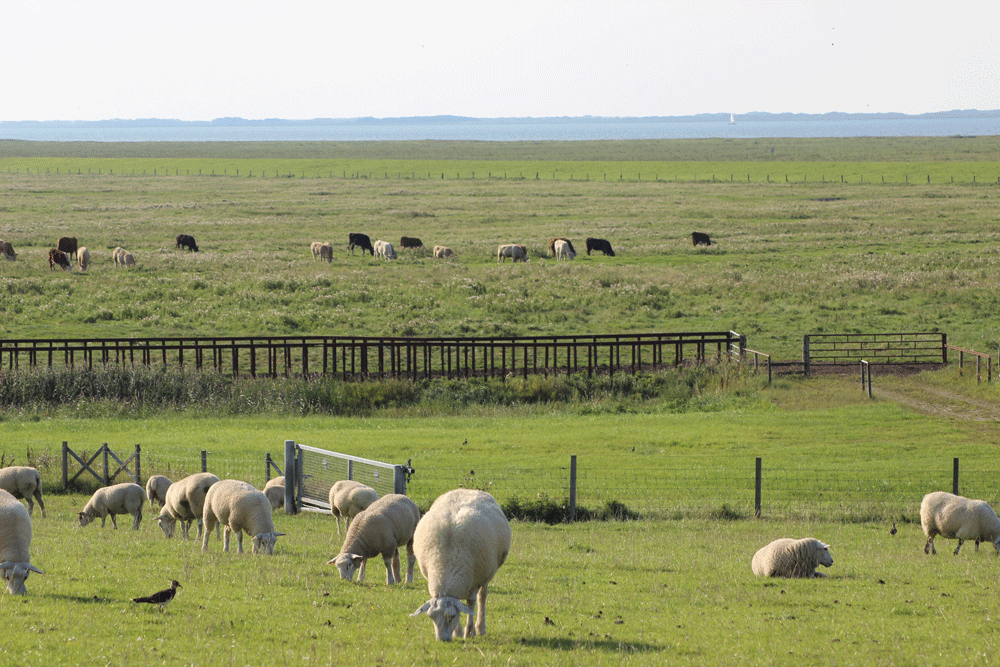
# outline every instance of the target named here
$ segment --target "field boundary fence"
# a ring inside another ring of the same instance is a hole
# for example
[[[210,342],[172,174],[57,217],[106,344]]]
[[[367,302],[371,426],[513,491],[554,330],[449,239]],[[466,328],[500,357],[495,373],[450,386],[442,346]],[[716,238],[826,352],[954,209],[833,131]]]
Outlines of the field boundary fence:
[[[85,452],[80,456],[70,448],[67,441],[63,441],[61,451],[62,484],[65,489],[86,472],[104,486],[114,483],[119,474],[127,475],[135,483],[141,483],[141,448],[139,444],[135,445],[134,453],[123,460],[109,447],[108,443],[103,443],[88,459]],[[80,467],[73,476],[69,477],[71,458],[77,462]],[[100,458],[102,463],[100,472],[96,471],[91,467]],[[111,465],[112,459],[118,466],[112,470]],[[129,464],[134,464],[134,472],[128,468]]]
[[[0,369],[57,367],[93,369],[102,366],[133,366],[209,369],[236,377],[244,373],[252,377],[331,376],[346,380],[493,377],[504,379],[519,376],[585,372],[592,374],[636,373],[723,358],[731,349],[744,350],[747,339],[733,331],[514,337],[361,337],[357,336],[112,338],[36,339],[0,339]]]

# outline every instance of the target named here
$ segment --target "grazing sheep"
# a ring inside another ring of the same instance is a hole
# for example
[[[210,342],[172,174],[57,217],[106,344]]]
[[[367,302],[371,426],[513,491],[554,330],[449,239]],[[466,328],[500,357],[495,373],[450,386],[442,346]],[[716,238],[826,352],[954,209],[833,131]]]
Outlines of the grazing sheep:
[[[991,542],[998,553],[1000,553],[1000,519],[990,505],[982,500],[975,500],[944,492],[933,492],[925,495],[920,506],[921,525],[927,538],[924,552],[936,555],[934,539],[937,534],[949,539],[958,539],[958,545],[954,551],[954,555],[958,554],[965,540],[974,540],[977,552],[980,542]]]
[[[32,526],[28,510],[12,495],[0,488],[0,575],[6,583],[8,592],[14,595],[27,595],[25,582],[31,572],[44,573],[30,563],[30,545],[32,537]]]
[[[279,476],[268,481],[265,485],[263,491],[271,504],[272,510],[276,511],[284,507],[285,492],[285,488],[284,484],[285,480],[285,476]]]
[[[457,256],[453,250],[449,247],[443,246],[434,246],[433,251],[433,256],[435,259],[452,258]]]
[[[236,480],[221,480],[211,486],[206,494],[203,515],[205,529],[202,547],[203,552],[207,552],[210,535],[213,528],[220,524],[224,525],[224,551],[229,552],[230,537],[232,533],[236,533],[238,544],[238,553],[243,553],[242,542],[244,531],[253,538],[253,554],[263,550],[272,555],[277,538],[285,534],[275,531],[273,523],[271,505],[264,493],[258,490],[248,483]]]
[[[33,513],[34,500],[37,500],[42,512],[42,518],[46,516],[44,504],[42,497],[42,484],[40,474],[36,468],[25,466],[11,466],[0,469],[0,489],[7,491],[16,499],[24,498],[27,502],[29,515]]]
[[[395,250],[392,244],[389,242],[377,240],[374,245],[374,258],[380,258],[387,261],[390,260],[394,260],[397,258]]]
[[[146,489],[146,493],[151,509],[157,501],[161,507],[165,507],[166,501],[166,494],[172,483],[168,478],[162,475],[153,475],[147,480]]]
[[[202,521],[203,509],[206,495],[209,488],[220,480],[212,473],[196,473],[179,480],[170,485],[165,496],[166,501],[157,521],[166,538],[173,538],[177,521],[181,521],[183,539],[189,539],[189,529],[193,521],[198,520],[198,538],[202,537],[203,526]]]
[[[65,253],[69,257],[75,257],[78,253],[78,240],[74,237],[61,237],[57,243],[57,249]]]
[[[797,540],[789,538],[783,538],[774,541],[757,551],[753,557],[751,565],[754,575],[765,577],[803,578],[826,577],[824,573],[814,571],[819,564],[828,567],[834,563],[829,550],[829,546],[814,538],[804,538]]]
[[[0,255],[4,256],[6,260],[13,261],[17,260],[17,254],[14,249],[12,245],[9,241],[0,240]]]
[[[497,255],[497,259],[498,263],[505,262],[506,258],[510,257],[514,263],[518,261],[525,262],[527,261],[526,253],[523,245],[515,244],[503,244],[498,246]]]
[[[59,266],[65,270],[71,270],[70,261],[67,254],[57,249],[53,248],[48,251],[48,259],[50,270],[54,270],[55,266]]]
[[[134,518],[133,529],[138,530],[142,517],[142,506],[145,500],[145,490],[137,484],[131,483],[123,483],[98,489],[87,503],[82,511],[77,514],[82,528],[99,517],[102,519],[102,529],[105,525],[106,519],[110,514],[114,529],[117,529],[116,514],[131,514]]]
[[[560,239],[556,241],[554,245],[555,255],[557,260],[571,260],[575,259],[575,253],[572,251],[568,242]]]
[[[195,252],[199,251],[198,247],[193,236],[185,234],[179,234],[176,238],[176,247],[181,248]]]
[[[488,584],[505,561],[510,549],[511,539],[510,525],[496,500],[486,492],[469,489],[455,489],[437,498],[417,526],[414,536],[414,547],[421,572],[427,580],[431,598],[410,616],[426,613],[434,622],[436,639],[449,642],[453,636],[461,636],[460,613],[469,614],[463,635],[467,638],[486,634],[485,611]]]
[[[415,558],[413,543],[413,533],[420,519],[420,512],[416,504],[407,496],[400,494],[387,494],[374,502],[356,516],[347,533],[339,555],[327,563],[337,565],[342,579],[351,580],[355,571],[359,571],[359,583],[364,583],[366,563],[368,559],[381,554],[386,566],[387,585],[402,583],[400,567],[399,546],[407,546],[408,562],[406,583],[412,583]]]
[[[353,480],[339,480],[331,488],[329,494],[329,503],[331,507],[331,513],[336,517],[338,533],[340,535],[340,518],[344,517],[345,531],[350,527],[351,519],[378,499],[378,493],[372,488]]]
[[[79,265],[81,270],[84,271],[88,268],[90,261],[90,255],[89,250],[85,247],[80,247],[78,250],[78,254],[77,256]]]

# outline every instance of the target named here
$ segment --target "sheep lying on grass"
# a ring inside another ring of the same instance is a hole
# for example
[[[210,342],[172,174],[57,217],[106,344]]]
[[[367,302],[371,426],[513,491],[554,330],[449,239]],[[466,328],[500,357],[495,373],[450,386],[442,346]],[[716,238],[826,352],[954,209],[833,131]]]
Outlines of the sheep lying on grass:
[[[823,573],[814,571],[819,564],[829,568],[834,562],[827,545],[814,538],[804,538],[797,540],[789,538],[784,538],[773,541],[756,552],[751,563],[753,573],[757,576],[770,577],[803,578],[826,577]]]
[[[285,534],[276,532],[273,525],[271,505],[265,494],[246,482],[235,480],[222,480],[212,485],[205,498],[203,517],[204,525],[203,552],[207,551],[210,535],[213,528],[220,524],[224,524],[224,551],[229,551],[230,537],[231,533],[236,533],[239,553],[243,553],[241,533],[245,532],[253,538],[253,553],[263,550],[272,555],[276,539]]]
[[[181,521],[183,538],[189,540],[189,529],[193,521],[198,520],[198,538],[202,537],[202,517],[205,497],[209,488],[220,480],[212,473],[196,473],[175,482],[168,488],[165,497],[166,501],[157,521],[166,538],[173,538],[177,521]]]
[[[331,488],[329,494],[329,503],[331,507],[331,513],[336,517],[338,533],[340,535],[340,518],[344,517],[345,529],[349,528],[352,518],[378,499],[378,493],[372,488],[353,480],[339,480]]]
[[[366,563],[368,559],[381,554],[386,566],[387,585],[402,583],[400,568],[399,547],[406,545],[408,554],[407,583],[412,583],[415,558],[413,543],[414,531],[420,519],[420,512],[416,504],[407,496],[399,494],[389,494],[380,498],[356,515],[347,533],[339,555],[327,563],[337,565],[342,579],[351,580],[355,571],[359,571],[359,583],[364,582]]]
[[[32,537],[32,527],[29,512],[13,495],[0,488],[0,575],[6,583],[8,592],[14,595],[27,595],[25,582],[31,572],[43,573],[30,563],[30,545]]]
[[[944,492],[933,492],[925,495],[921,503],[920,514],[922,527],[927,539],[924,549],[925,553],[936,554],[934,539],[936,535],[951,539],[958,538],[958,545],[953,553],[957,555],[965,540],[974,540],[977,552],[980,542],[991,542],[998,553],[1000,553],[1000,519],[990,505],[982,500],[974,500]]]
[[[161,507],[165,506],[166,498],[166,493],[171,485],[171,481],[166,477],[162,475],[153,475],[147,480],[146,491],[148,501],[151,508],[158,502]]]
[[[110,515],[114,528],[117,529],[116,514],[131,514],[134,518],[133,529],[138,530],[142,517],[142,507],[145,500],[145,490],[137,484],[131,483],[122,483],[99,489],[92,496],[78,516],[81,527],[85,526],[99,517],[102,519],[102,529],[106,523],[106,518]]]
[[[42,486],[40,474],[36,468],[25,466],[12,466],[0,469],[0,489],[5,490],[17,499],[23,498],[27,501],[29,514],[33,514],[34,500],[37,500],[42,512],[42,517],[46,517],[44,504],[42,497]]]
[[[426,614],[434,621],[436,639],[449,642],[453,636],[461,636],[460,613],[469,614],[463,635],[468,638],[486,633],[485,610],[487,586],[508,555],[511,541],[510,525],[496,500],[486,492],[468,489],[457,489],[439,496],[417,525],[414,536],[414,547],[420,570],[427,581],[431,598],[410,616]],[[473,626],[473,613],[477,618]]]

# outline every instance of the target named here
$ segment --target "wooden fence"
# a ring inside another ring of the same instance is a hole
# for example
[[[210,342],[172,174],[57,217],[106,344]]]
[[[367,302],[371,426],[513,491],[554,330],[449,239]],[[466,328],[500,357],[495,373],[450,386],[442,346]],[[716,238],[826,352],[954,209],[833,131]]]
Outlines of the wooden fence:
[[[554,373],[634,373],[734,356],[742,360],[746,339],[734,331],[522,337],[366,337],[346,336],[81,339],[0,339],[0,370],[45,367],[93,368],[103,366],[153,366],[206,369],[235,376],[246,374],[255,377],[338,375],[344,380],[394,378],[415,380],[436,377],[510,377]]]
[[[811,334],[803,337],[803,363],[805,375],[809,375],[813,364],[856,366],[862,359],[874,364],[947,364],[947,335],[943,333],[875,333],[871,334]]]
[[[87,461],[68,447],[68,442],[64,441],[62,445],[62,480],[64,489],[77,480],[84,472],[88,472],[99,482],[105,486],[111,485],[119,474],[127,475],[135,483],[141,484],[141,476],[140,445],[136,444],[134,453],[123,461],[105,442]],[[73,476],[69,478],[69,463],[71,456],[81,466]],[[99,473],[92,466],[100,456],[102,465]],[[109,465],[112,459],[118,464],[113,471]],[[134,463],[134,474],[128,466]]]

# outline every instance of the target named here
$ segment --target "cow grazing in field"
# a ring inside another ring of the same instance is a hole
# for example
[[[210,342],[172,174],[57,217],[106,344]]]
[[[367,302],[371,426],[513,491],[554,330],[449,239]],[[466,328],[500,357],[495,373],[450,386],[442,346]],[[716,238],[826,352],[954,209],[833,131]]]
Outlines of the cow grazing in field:
[[[199,249],[193,236],[185,234],[179,234],[176,238],[176,247],[185,249],[194,252],[198,252]]]
[[[73,237],[61,237],[57,243],[57,249],[65,253],[69,257],[73,257],[77,256],[78,244],[77,238]]]
[[[558,241],[564,241],[568,244],[570,252],[575,256],[575,249],[571,241],[564,237],[555,237],[549,240],[549,252],[552,257],[556,257],[555,244]]]
[[[124,256],[127,252],[120,246],[113,249],[112,256],[115,266],[124,265]]]
[[[601,251],[606,255],[614,257],[615,253],[607,240],[587,237],[586,244],[587,254],[590,255],[592,251]]]
[[[369,236],[361,233],[349,233],[349,240],[348,249],[352,256],[355,247],[361,248],[363,257],[366,250],[370,252],[373,257],[375,253]]]
[[[122,259],[122,263],[125,267],[129,267],[136,266],[136,261],[133,255],[128,252],[124,252]]]
[[[559,239],[555,242],[554,247],[555,256],[557,260],[573,260],[576,254],[572,251],[571,246],[567,241]]]
[[[498,246],[497,257],[498,263],[505,262],[506,258],[510,257],[513,262],[521,261],[526,263],[527,259],[523,245],[515,244],[504,244]]]
[[[314,262],[318,258],[320,254],[320,250],[324,242],[316,241],[317,242],[312,242],[310,247],[312,255]]]
[[[48,258],[50,269],[50,271],[54,269],[57,264],[65,270],[69,270],[71,269],[69,257],[65,252],[61,251],[56,248],[53,248],[48,251]]]
[[[699,232],[692,232],[691,234],[693,246],[703,245],[706,246],[711,246],[712,243],[708,234]]]
[[[17,255],[11,243],[7,241],[0,240],[0,255],[3,255],[5,259],[11,261],[16,261]]]
[[[419,238],[403,236],[400,242],[400,247],[404,249],[411,248],[419,248],[423,247],[423,243]]]
[[[86,247],[79,247],[78,250],[78,261],[80,269],[83,271],[87,270],[90,262],[90,253]]]
[[[319,249],[320,258],[328,263],[331,263],[333,258],[333,246],[329,243],[322,243]]]
[[[374,251],[373,256],[385,260],[394,260],[397,258],[395,250],[392,244],[385,241],[377,240],[374,245]]]
[[[434,258],[439,259],[445,258],[456,257],[456,255],[453,250],[449,247],[441,246],[434,246],[433,250],[433,254]]]

